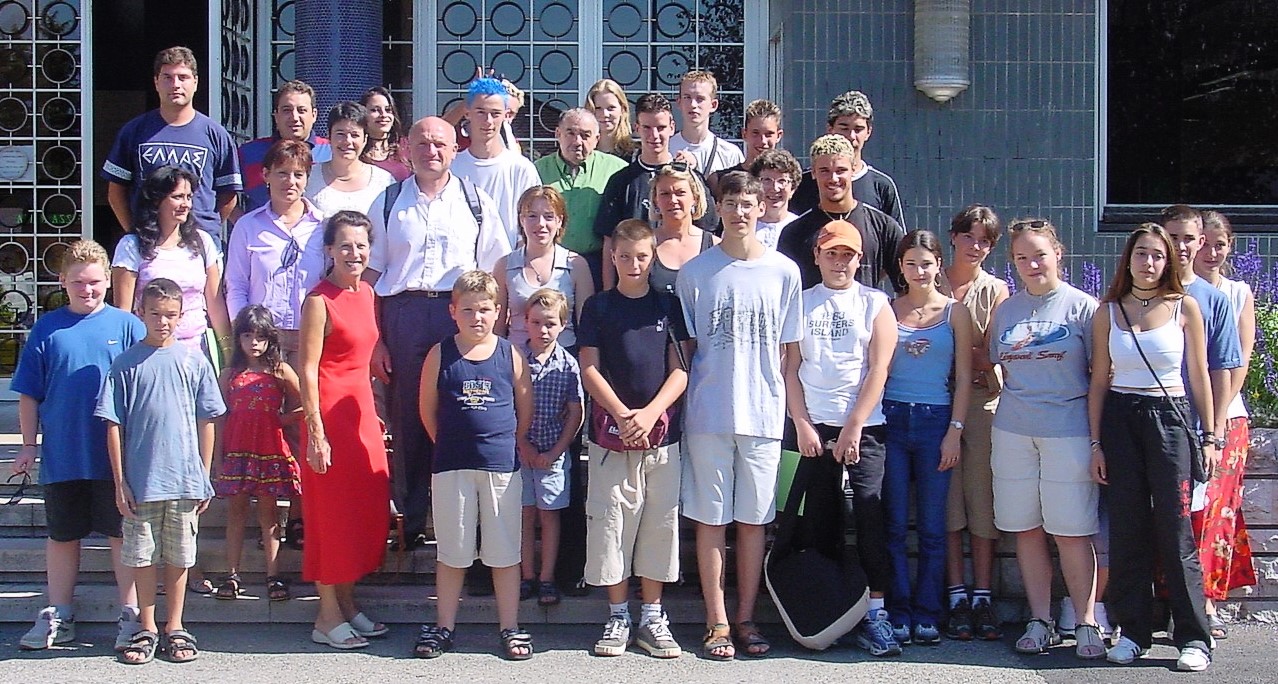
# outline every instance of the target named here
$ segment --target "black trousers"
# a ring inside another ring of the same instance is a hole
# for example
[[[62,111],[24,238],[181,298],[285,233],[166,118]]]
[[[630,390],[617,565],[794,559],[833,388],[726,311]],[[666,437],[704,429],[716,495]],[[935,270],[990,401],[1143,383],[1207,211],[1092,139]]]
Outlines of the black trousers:
[[[1110,391],[1106,396],[1102,415],[1101,442],[1107,464],[1110,525],[1110,578],[1106,603],[1109,615],[1129,638],[1143,648],[1151,646],[1155,566],[1159,563],[1164,570],[1170,607],[1175,625],[1173,640],[1178,647],[1193,645],[1209,651],[1210,639],[1199,556],[1190,521],[1192,490],[1190,431],[1184,420],[1190,415],[1189,401],[1183,397],[1147,396]]]
[[[852,491],[852,515],[858,556],[866,577],[869,589],[873,592],[886,592],[890,586],[892,570],[887,551],[886,520],[881,496],[886,458],[886,426],[864,427],[860,443],[860,459],[856,465],[845,466],[835,461],[832,452],[826,448],[817,458],[820,466],[817,476],[837,488],[842,480],[842,470],[846,467],[850,487]],[[807,525],[804,532],[816,538],[805,539],[804,543],[826,549],[846,531],[837,525],[813,526]],[[842,497],[835,497],[833,504],[828,504],[829,497],[814,497],[810,494],[806,500],[804,518],[810,520],[826,519],[831,520],[842,519],[814,509],[813,505],[842,505]],[[841,427],[818,424],[816,428],[823,444],[838,438]],[[793,425],[788,419],[782,448],[797,450]]]

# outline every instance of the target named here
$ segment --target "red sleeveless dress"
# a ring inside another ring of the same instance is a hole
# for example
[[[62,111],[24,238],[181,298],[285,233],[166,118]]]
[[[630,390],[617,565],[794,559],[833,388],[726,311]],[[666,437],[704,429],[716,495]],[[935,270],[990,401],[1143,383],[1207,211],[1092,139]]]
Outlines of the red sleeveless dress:
[[[347,291],[323,279],[311,292],[325,305],[331,332],[325,337],[317,374],[320,412],[331,449],[331,464],[325,474],[316,474],[307,464],[302,465],[303,509],[306,538],[303,554],[303,579],[330,585],[354,582],[378,569],[384,560],[389,522],[389,472],[380,424],[376,415],[370,376],[370,360],[377,338],[373,289],[363,282],[357,292]]]

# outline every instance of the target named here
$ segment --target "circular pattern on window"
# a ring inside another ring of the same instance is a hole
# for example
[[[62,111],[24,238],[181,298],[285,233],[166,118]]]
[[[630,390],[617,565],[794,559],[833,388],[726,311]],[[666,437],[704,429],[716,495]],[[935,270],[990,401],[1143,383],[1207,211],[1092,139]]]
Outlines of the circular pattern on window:
[[[45,77],[53,83],[64,83],[71,80],[76,74],[77,68],[76,58],[70,51],[60,48],[55,48],[45,53],[41,61],[41,68]]]
[[[555,85],[562,85],[571,80],[574,70],[573,60],[568,54],[560,50],[551,50],[542,56],[538,64],[540,75],[548,83]]]
[[[74,32],[78,24],[79,18],[75,7],[66,2],[55,2],[46,6],[43,12],[38,25],[40,30],[48,35],[56,37],[65,37]]]
[[[70,246],[64,242],[56,242],[45,247],[41,255],[41,266],[50,273],[58,275],[61,271],[64,257]]]
[[[75,200],[66,194],[56,193],[47,197],[41,204],[41,217],[44,223],[54,228],[64,228],[74,223],[78,212]]]
[[[7,86],[17,86],[30,81],[29,53],[23,48],[5,48],[0,50],[0,85]]]
[[[542,32],[551,37],[558,38],[566,36],[572,29],[574,22],[574,14],[567,6],[561,3],[555,2],[544,7],[538,22]]]
[[[688,34],[692,26],[692,17],[689,9],[681,4],[673,3],[667,3],[658,10],[656,25],[657,31],[663,36],[669,38],[679,38]]]
[[[607,72],[610,77],[624,87],[630,87],[639,82],[643,74],[643,66],[640,57],[632,52],[620,51],[608,59]]]
[[[514,83],[523,80],[526,68],[525,58],[518,53],[511,50],[503,50],[493,56],[491,65],[498,77],[506,79]]]
[[[41,110],[41,116],[44,124],[50,129],[57,132],[67,131],[75,125],[77,112],[75,104],[64,97],[54,97],[45,102]]]
[[[630,38],[636,36],[643,28],[643,17],[638,7],[629,3],[624,3],[614,7],[607,17],[606,22],[609,29],[615,36],[622,38]]]
[[[45,176],[53,180],[63,181],[72,178],[76,172],[77,161],[75,154],[70,148],[60,145],[56,145],[45,150],[41,157],[41,168]]]
[[[446,79],[452,84],[461,85],[469,83],[474,77],[478,64],[474,56],[463,50],[453,50],[444,57],[441,68]]]
[[[0,272],[10,275],[19,275],[25,273],[30,263],[30,254],[26,247],[17,242],[10,241],[0,246]]]
[[[276,10],[273,25],[282,36],[290,38],[294,36],[295,24],[295,2],[292,0],[287,0],[284,2],[280,3]]]
[[[14,97],[6,97],[0,100],[0,130],[11,133],[17,132],[24,128],[28,121],[29,111],[25,102]]]
[[[558,126],[561,114],[574,106],[559,98],[552,98],[541,102],[537,114],[537,120],[541,128],[540,134],[548,134],[552,135]]]
[[[0,293],[0,324],[11,327],[16,325],[25,323],[32,306],[31,296],[20,290],[10,289]]]
[[[0,33],[9,38],[17,38],[25,33],[30,24],[31,16],[26,6],[22,3],[12,0],[0,1]]]
[[[527,20],[527,16],[523,8],[513,2],[503,2],[495,7],[492,11],[490,20],[493,30],[505,37],[514,37],[524,30]]]
[[[468,4],[464,2],[454,2],[445,9],[442,16],[442,22],[445,29],[454,36],[463,37],[468,35],[478,26],[478,16],[475,10]]]
[[[29,221],[27,217],[30,207],[29,193],[10,193],[0,197],[0,226],[11,229],[21,227]]]

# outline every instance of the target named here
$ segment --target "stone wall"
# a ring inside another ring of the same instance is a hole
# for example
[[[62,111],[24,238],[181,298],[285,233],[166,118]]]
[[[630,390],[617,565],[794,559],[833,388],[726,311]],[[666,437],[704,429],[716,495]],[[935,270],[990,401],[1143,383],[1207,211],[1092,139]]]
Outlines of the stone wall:
[[[1235,591],[1228,604],[1228,609],[1238,616],[1278,624],[1278,429],[1253,429],[1244,491],[1245,500],[1242,510],[1249,531],[1258,582],[1258,586]]]

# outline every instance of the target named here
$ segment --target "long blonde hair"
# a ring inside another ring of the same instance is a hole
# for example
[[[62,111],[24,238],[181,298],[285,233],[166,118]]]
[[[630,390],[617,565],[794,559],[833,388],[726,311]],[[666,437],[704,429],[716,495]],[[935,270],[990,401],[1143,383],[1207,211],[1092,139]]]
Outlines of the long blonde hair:
[[[594,100],[597,95],[606,94],[612,95],[618,100],[622,114],[611,136],[613,144],[614,153],[624,158],[629,158],[634,151],[634,143],[632,139],[632,129],[630,119],[630,104],[622,87],[613,80],[605,78],[594,83],[588,91],[585,100],[585,108],[594,113],[596,109]]]

